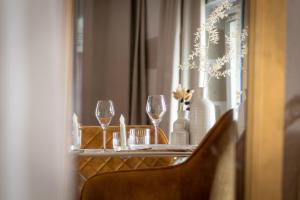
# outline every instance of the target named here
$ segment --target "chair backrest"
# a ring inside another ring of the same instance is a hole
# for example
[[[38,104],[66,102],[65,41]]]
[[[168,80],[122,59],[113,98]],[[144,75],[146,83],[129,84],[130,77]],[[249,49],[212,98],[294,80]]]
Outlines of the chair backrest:
[[[83,126],[79,129],[81,129],[81,145],[80,145],[82,149],[87,149],[102,148],[102,128],[98,126]],[[108,148],[112,148],[112,140],[113,132],[119,132],[121,127],[117,126],[110,126],[107,128],[106,135],[106,147]],[[128,132],[130,128],[149,128],[151,132],[150,133],[150,141],[153,145],[154,141],[154,130],[153,126],[149,125],[128,125],[126,126],[127,132]],[[158,143],[161,144],[168,144],[168,140],[165,134],[162,129],[158,128]]]
[[[235,175],[236,145],[237,127],[233,117],[233,110],[230,110],[222,116],[211,130],[207,134],[199,146],[186,162],[183,163],[175,169],[180,171],[182,183],[189,186],[185,187],[183,192],[186,199],[196,199],[200,197],[202,199],[225,200],[234,199],[235,195]]]
[[[82,193],[82,199],[103,199],[146,199],[150,200],[159,199],[177,200],[182,199],[192,200],[196,199],[215,200],[230,200],[235,199],[235,159],[237,127],[233,117],[233,110],[230,110],[221,117],[215,125],[208,133],[194,153],[183,163],[179,165],[147,170],[131,170],[127,172],[119,172],[102,174],[88,179]]]

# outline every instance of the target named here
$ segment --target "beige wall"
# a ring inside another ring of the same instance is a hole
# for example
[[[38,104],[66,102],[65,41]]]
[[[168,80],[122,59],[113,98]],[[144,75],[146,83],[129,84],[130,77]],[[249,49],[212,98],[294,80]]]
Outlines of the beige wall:
[[[299,24],[300,14],[299,10],[300,8],[300,1],[298,0],[288,0],[288,7],[287,38],[287,56],[286,79],[286,99],[289,100],[296,94],[300,95],[300,22]]]
[[[299,10],[300,8],[300,0],[288,0],[288,5],[287,38],[287,52],[286,59],[287,63],[286,68],[286,102],[288,102],[296,96],[300,96],[300,30],[300,22],[299,24],[300,14]],[[293,125],[286,130],[285,139],[285,162],[284,170],[285,168],[284,177],[284,199],[296,200],[300,200],[300,118]],[[299,112],[300,110],[294,109],[294,112]]]
[[[68,199],[65,195],[66,177],[64,172],[66,165],[66,139],[65,130],[67,117],[65,112],[67,103],[66,98],[66,65],[65,54],[66,48],[65,32],[66,28],[65,17],[65,1],[57,0],[26,0],[20,1],[0,0],[0,99],[0,191],[0,200],[61,200]]]

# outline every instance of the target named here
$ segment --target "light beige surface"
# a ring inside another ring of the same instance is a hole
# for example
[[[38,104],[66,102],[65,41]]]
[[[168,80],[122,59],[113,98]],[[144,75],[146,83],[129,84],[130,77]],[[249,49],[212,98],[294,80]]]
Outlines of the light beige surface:
[[[67,183],[65,177],[66,158],[64,153],[65,135],[66,120],[65,116],[66,106],[66,64],[65,60],[66,56],[66,23],[65,1],[53,1],[25,0],[21,1],[1,0],[0,5],[0,80],[0,94],[1,98],[0,109],[0,170],[0,200],[16,199],[29,200],[49,200],[60,199],[67,200],[65,187]]]
[[[76,192],[75,185],[74,187],[75,182],[75,178],[73,174],[73,170],[75,161],[74,161],[72,156],[70,156],[69,151],[70,138],[69,136],[71,132],[70,122],[71,120],[71,115],[73,107],[73,65],[73,44],[74,46],[73,39],[73,30],[74,20],[73,16],[74,2],[73,0],[65,0],[65,12],[64,14],[66,26],[65,27],[65,55],[66,53],[65,60],[65,75],[64,79],[65,83],[64,94],[65,101],[64,102],[65,107],[64,114],[65,123],[64,130],[64,134],[65,142],[64,146],[65,152],[64,150],[65,155],[64,164],[64,188],[63,186],[64,194],[63,199],[73,199]]]
[[[246,199],[249,200],[277,200],[281,199],[282,193],[282,174],[283,152],[283,126],[284,114],[285,54],[285,13],[285,0],[250,0],[250,36],[249,59],[249,81],[248,116],[247,123],[248,127],[247,132],[246,173]]]
[[[287,61],[286,70],[286,87],[285,85],[286,93],[285,92],[287,108],[286,112],[288,112],[285,126],[288,127],[285,133],[285,150],[284,157],[285,155],[284,166],[284,194],[283,199],[291,199],[300,200],[300,122],[299,118],[300,114],[300,65],[299,67],[300,59],[299,55],[300,49],[300,42],[299,38],[300,30],[300,24],[299,22],[300,14],[299,10],[300,6],[300,0],[288,0],[287,11],[287,36],[286,63]],[[289,105],[292,99],[293,105],[290,109]],[[292,122],[294,122],[289,128],[288,125]]]

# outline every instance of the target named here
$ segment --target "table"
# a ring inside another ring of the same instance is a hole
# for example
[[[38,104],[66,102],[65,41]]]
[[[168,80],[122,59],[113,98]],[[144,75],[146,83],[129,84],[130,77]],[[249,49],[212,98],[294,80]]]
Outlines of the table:
[[[104,152],[103,149],[75,149],[71,150],[71,152],[79,156],[100,157],[187,157],[191,155],[196,148],[198,146],[194,145],[135,145],[137,146],[133,146],[129,149],[125,150],[121,150],[107,149]]]
[[[87,179],[97,174],[115,171],[124,170],[130,170],[141,169],[154,168],[174,165],[179,164],[185,161],[193,152],[198,146],[192,145],[174,145],[160,144],[158,145],[140,145],[130,146],[130,149],[125,150],[115,149],[106,149],[104,152],[103,149],[81,149],[71,148],[70,153],[78,159],[77,171],[79,183],[80,190]]]

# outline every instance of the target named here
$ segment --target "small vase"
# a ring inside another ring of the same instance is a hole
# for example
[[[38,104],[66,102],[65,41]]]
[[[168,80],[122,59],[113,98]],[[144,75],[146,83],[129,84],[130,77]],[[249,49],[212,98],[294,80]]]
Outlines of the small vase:
[[[189,144],[189,131],[188,133],[189,126],[189,122],[187,118],[188,112],[189,111],[180,110],[182,111],[178,111],[178,118],[173,124],[173,132],[171,133],[170,144],[179,145],[185,145]]]
[[[190,110],[190,123],[189,127],[190,133],[190,144],[194,145],[198,145],[209,130],[214,124],[215,122],[215,110],[214,105],[211,101],[206,98],[206,90],[207,89],[198,87],[195,91],[192,98]]]

